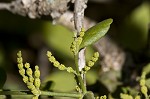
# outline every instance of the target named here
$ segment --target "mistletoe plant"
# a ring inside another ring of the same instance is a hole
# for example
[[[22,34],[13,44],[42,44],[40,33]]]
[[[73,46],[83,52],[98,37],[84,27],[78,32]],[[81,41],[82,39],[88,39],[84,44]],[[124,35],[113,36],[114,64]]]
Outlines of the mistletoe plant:
[[[41,96],[43,95],[47,96],[64,97],[70,97],[80,99],[106,99],[107,97],[106,95],[102,96],[98,96],[96,97],[92,91],[88,91],[86,86],[85,79],[86,73],[88,72],[98,59],[99,57],[99,53],[97,52],[96,51],[88,62],[86,62],[85,66],[81,68],[78,63],[79,61],[79,52],[86,47],[94,43],[102,37],[107,33],[113,20],[111,19],[107,19],[103,21],[92,27],[86,31],[85,32],[83,27],[81,30],[79,36],[74,37],[74,41],[71,44],[70,49],[72,52],[74,56],[74,60],[75,68],[66,66],[58,61],[56,59],[49,50],[48,52],[47,50],[47,55],[48,59],[53,65],[55,67],[59,69],[60,70],[66,71],[70,73],[74,74],[76,83],[77,83],[76,90],[76,92],[72,93],[68,92],[66,93],[58,92],[46,91],[41,88],[40,71],[38,66],[36,65],[34,70],[32,70],[29,63],[24,63],[23,60],[21,51],[20,50],[17,54],[17,61],[18,65],[19,73],[22,77],[24,82],[29,90],[13,90],[9,91],[5,90],[0,90],[0,95],[5,95],[10,97],[12,95],[33,95],[32,99],[38,99],[40,95]],[[149,99],[150,97],[150,95],[148,95],[148,87],[150,80],[148,79],[146,79],[146,77],[150,72],[150,65],[149,63],[146,67],[142,72],[142,74],[139,80],[140,84],[140,90],[143,95],[144,99]],[[129,94],[126,92],[122,93],[120,93],[120,98],[123,99],[141,99],[142,97],[140,94],[139,96],[140,91],[137,95],[133,96]],[[108,98],[112,99],[111,97]]]
[[[72,73],[74,74],[76,79],[77,85],[76,90],[78,91],[75,93],[66,93],[48,92],[40,90],[41,81],[40,80],[40,74],[39,67],[37,66],[35,66],[35,70],[33,74],[33,70],[30,68],[30,64],[28,63],[23,64],[23,60],[22,55],[20,50],[17,54],[18,58],[17,59],[19,71],[20,74],[23,78],[24,83],[26,84],[28,88],[34,96],[33,95],[33,99],[39,99],[37,98],[41,95],[55,96],[59,96],[74,97],[81,99],[85,98],[88,99],[95,99],[94,95],[91,91],[87,91],[86,85],[84,82],[83,75],[87,75],[86,74],[95,63],[98,60],[99,54],[98,52],[95,52],[92,57],[90,61],[87,62],[85,66],[81,69],[79,68],[78,63],[78,59],[79,51],[85,47],[94,43],[106,34],[110,27],[110,23],[111,24],[113,20],[112,19],[108,19],[99,23],[86,31],[85,32],[83,27],[81,30],[79,36],[75,37],[74,40],[71,45],[70,49],[72,52],[74,56],[75,64],[75,70],[71,67],[66,66],[57,61],[50,51],[47,51],[47,55],[48,59],[53,65],[54,66],[60,70],[64,70],[70,73]],[[104,99],[107,97],[105,96],[101,96],[100,99]],[[97,99],[99,98],[98,96]]]

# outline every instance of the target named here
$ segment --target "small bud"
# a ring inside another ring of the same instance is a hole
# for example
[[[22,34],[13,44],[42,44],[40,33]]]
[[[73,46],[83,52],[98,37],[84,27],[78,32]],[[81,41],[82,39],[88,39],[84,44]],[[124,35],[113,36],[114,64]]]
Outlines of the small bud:
[[[72,46],[76,46],[76,41],[73,41],[72,44]]]
[[[78,37],[77,40],[77,45],[80,45],[82,41],[82,37]]]
[[[145,79],[141,79],[140,81],[140,85],[143,86],[145,85]]]
[[[32,82],[27,82],[27,87],[31,90],[32,90],[36,89]]]
[[[77,92],[81,92],[81,90],[79,86],[76,86],[76,90]]]
[[[146,86],[142,86],[141,89],[141,91],[146,97],[147,95],[148,90]]]
[[[52,53],[49,51],[47,51],[47,56],[50,57],[51,57]]]
[[[51,62],[55,62],[56,61],[54,56],[50,56],[52,57],[49,57],[49,61]]]
[[[61,64],[57,61],[56,61],[53,63],[55,67],[57,67]]]
[[[23,76],[23,80],[26,84],[28,80],[28,77],[27,76]]]
[[[26,70],[22,69],[20,70],[19,71],[20,75],[24,76],[25,75],[25,71]]]
[[[19,69],[23,69],[23,63],[19,63],[18,66]]]
[[[22,57],[18,58],[17,57],[17,62],[20,63],[24,62],[23,61]]]
[[[86,66],[85,65],[84,70],[85,72],[91,69],[89,68],[91,67]]]
[[[95,96],[95,99],[99,99],[98,95],[96,98]]]
[[[99,53],[97,52],[95,52],[93,56],[96,58],[100,57],[99,56]]]
[[[33,94],[37,96],[40,95],[40,91],[35,88],[35,89],[31,91]]]
[[[85,33],[84,28],[83,30],[81,29],[80,35],[78,36],[83,37]]]
[[[66,69],[65,65],[62,64],[57,67],[61,70],[65,70]]]
[[[91,61],[92,60],[94,62],[95,62],[99,59],[98,58],[92,57]]]
[[[21,51],[20,50],[17,54],[18,57],[22,57]]]
[[[91,67],[95,64],[94,63],[93,61],[89,61],[88,64],[89,67]]]
[[[29,77],[32,76],[32,72],[33,73],[31,68],[28,68],[26,71],[26,72]]]
[[[29,81],[33,83],[34,79],[31,75],[29,78]]]
[[[72,67],[68,67],[67,70],[69,73],[74,73],[75,72]]]
[[[30,64],[29,63],[25,63],[25,67],[28,68],[30,67]]]
[[[35,78],[34,84],[37,89],[39,89],[41,82],[39,78]]]
[[[35,66],[35,70],[34,75],[37,79],[38,78],[40,77],[40,73],[39,68],[38,66]]]
[[[104,96],[101,96],[100,99],[106,99],[107,98],[105,94]]]

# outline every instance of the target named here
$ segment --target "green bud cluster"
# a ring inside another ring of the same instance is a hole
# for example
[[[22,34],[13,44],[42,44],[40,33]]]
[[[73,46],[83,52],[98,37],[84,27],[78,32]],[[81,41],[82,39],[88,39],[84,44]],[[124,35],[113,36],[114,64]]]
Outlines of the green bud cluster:
[[[146,81],[146,73],[144,71],[141,76],[140,82],[141,90],[141,91],[144,95],[146,99],[148,96],[147,92],[148,94],[148,88],[147,88],[145,83],[146,83],[145,79]]]
[[[78,52],[78,49],[80,45],[82,42],[84,34],[85,33],[84,28],[81,28],[81,30],[79,36],[75,38],[75,39],[72,43],[70,49],[72,51],[74,55]]]
[[[149,99],[148,96],[149,98],[148,93],[148,89],[146,85],[146,72],[143,72],[141,76],[140,83],[142,95],[143,93],[145,97],[145,99]],[[121,99],[132,99],[134,98],[130,95],[121,93],[120,95]],[[134,99],[140,99],[142,98],[138,95],[136,95]]]
[[[66,70],[67,72],[76,74],[76,71],[71,67],[66,67],[65,65],[61,64],[56,60],[54,56],[51,55],[53,54],[49,51],[47,51],[48,60],[52,63],[54,64],[52,65],[56,67],[60,70]]]
[[[95,52],[92,57],[90,61],[88,61],[86,65],[83,69],[83,73],[84,71],[85,73],[89,70],[90,70],[91,67],[94,66],[95,62],[97,61],[99,57],[99,53],[97,52]]]
[[[25,63],[23,66],[23,60],[22,55],[20,50],[17,54],[18,58],[17,59],[19,71],[20,75],[23,77],[23,81],[27,84],[28,90],[29,88],[34,95],[32,99],[38,99],[38,97],[41,93],[39,89],[41,83],[40,78],[40,74],[39,67],[37,66],[35,66],[34,76],[33,73],[33,72],[31,68],[30,69],[30,64],[29,63]]]

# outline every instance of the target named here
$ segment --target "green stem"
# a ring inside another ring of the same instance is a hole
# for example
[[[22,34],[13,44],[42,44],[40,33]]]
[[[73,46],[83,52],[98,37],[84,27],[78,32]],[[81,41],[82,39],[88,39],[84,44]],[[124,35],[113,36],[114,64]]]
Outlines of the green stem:
[[[82,94],[78,93],[59,93],[46,91],[41,91],[41,95],[55,96],[62,97],[71,97],[78,98],[82,97]]]
[[[78,58],[78,54],[76,54],[75,57],[75,63],[77,75],[77,78],[79,82],[78,81],[79,84],[81,89],[82,89],[84,95],[87,91],[86,86],[84,84],[84,80],[83,80],[79,71]]]
[[[78,93],[69,93],[55,92],[45,91],[41,91],[41,95],[53,96],[62,97],[71,97],[78,98],[82,97],[82,94]],[[1,95],[33,95],[30,91],[26,90],[18,90],[14,91],[16,90],[10,91],[2,91],[1,89],[0,94]]]

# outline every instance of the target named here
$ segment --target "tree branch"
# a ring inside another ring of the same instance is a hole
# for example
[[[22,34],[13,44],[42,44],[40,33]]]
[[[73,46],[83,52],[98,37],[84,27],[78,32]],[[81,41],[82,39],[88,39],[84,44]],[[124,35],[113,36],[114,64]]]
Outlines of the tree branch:
[[[86,7],[87,0],[75,0],[74,13],[74,19],[75,27],[77,31],[77,32],[79,36],[79,32],[80,32],[82,27],[84,27],[84,10],[85,10],[87,6]]]
[[[30,18],[39,18],[44,15],[46,16],[50,16],[54,19],[56,19],[60,17],[63,13],[67,11],[68,8],[67,5],[70,1],[71,0],[15,0],[17,1],[13,1],[10,3],[0,3],[0,10],[7,10],[15,14],[21,15],[24,16],[28,16]]]
[[[10,3],[0,3],[0,10],[9,10],[10,8]]]

